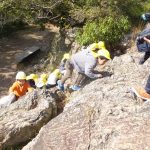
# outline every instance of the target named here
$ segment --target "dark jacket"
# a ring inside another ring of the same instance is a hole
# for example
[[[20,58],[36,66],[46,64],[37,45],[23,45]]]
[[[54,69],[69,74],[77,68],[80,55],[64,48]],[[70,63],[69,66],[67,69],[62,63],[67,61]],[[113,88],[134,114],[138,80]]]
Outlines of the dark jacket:
[[[150,39],[150,29],[144,29],[143,31],[138,34],[136,41],[136,45],[139,52],[149,52],[150,50],[150,44],[146,42],[143,38],[146,37],[149,39]]]

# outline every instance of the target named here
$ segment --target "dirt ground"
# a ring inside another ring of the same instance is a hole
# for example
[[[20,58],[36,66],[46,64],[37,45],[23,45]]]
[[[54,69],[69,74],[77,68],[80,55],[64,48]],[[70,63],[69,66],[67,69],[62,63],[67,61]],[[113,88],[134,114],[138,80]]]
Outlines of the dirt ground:
[[[16,57],[21,53],[27,49],[28,47],[37,46],[41,46],[41,45],[43,42],[44,37],[47,36],[48,33],[53,33],[57,31],[58,29],[58,28],[52,25],[48,25],[47,27],[46,25],[46,30],[42,31],[38,30],[40,29],[36,27],[32,27],[12,33],[9,37],[5,37],[1,39],[0,40],[0,97],[7,94],[8,92],[8,90],[11,85],[15,80],[15,77],[16,73],[20,68],[18,70],[17,64]],[[23,71],[25,71],[24,69]]]

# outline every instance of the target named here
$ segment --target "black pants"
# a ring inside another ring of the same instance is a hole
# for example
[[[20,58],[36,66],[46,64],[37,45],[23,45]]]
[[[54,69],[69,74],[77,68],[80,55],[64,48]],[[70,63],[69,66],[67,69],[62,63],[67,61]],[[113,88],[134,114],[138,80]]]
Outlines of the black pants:
[[[30,84],[30,86],[35,89],[36,89],[35,81],[32,79],[30,79],[26,81]]]
[[[142,57],[139,63],[139,64],[143,64],[150,56],[150,51],[147,52],[146,51],[143,57]]]
[[[57,86],[57,84],[51,85],[52,84],[47,84],[46,87],[46,89],[49,89]]]
[[[149,95],[150,93],[150,75],[149,75],[145,88],[146,91]]]

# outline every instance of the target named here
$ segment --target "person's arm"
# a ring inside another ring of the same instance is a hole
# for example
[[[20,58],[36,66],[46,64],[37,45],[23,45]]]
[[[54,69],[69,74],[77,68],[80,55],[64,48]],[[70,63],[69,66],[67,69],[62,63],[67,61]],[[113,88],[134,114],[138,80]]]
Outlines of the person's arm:
[[[93,69],[94,69],[96,65],[94,64],[87,63],[86,65],[85,63],[85,75],[89,77],[90,78],[94,78],[92,79],[98,78],[102,78],[102,75],[101,74],[97,74],[93,73]]]
[[[32,92],[33,90],[32,86],[31,88],[30,86],[28,89],[28,92]]]
[[[62,71],[65,70],[65,66],[66,60],[62,60],[59,65],[59,69]]]
[[[16,88],[16,83],[12,83],[14,84],[9,88],[9,92],[10,94],[14,92]]]
[[[150,44],[150,39],[149,39],[145,37],[143,39],[148,43]]]
[[[32,88],[28,82],[24,83],[27,85],[25,85],[28,92],[32,92],[34,88]]]
[[[34,88],[32,88],[29,84],[27,90],[28,88],[28,92],[32,92]]]

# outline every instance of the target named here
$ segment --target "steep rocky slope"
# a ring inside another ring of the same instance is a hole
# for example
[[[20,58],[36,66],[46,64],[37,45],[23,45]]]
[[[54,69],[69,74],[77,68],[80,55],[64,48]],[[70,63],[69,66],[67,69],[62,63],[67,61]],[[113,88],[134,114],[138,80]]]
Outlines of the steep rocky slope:
[[[65,107],[64,112],[52,120],[46,125],[42,128],[36,138],[31,141],[28,145],[23,148],[23,150],[150,150],[150,130],[149,126],[150,122],[150,102],[139,103],[139,101],[133,98],[132,94],[129,91],[132,86],[140,85],[144,85],[149,74],[149,69],[150,59],[143,66],[139,66],[138,62],[140,54],[136,53],[129,53],[131,54],[126,54],[119,57],[116,57],[104,67],[104,70],[113,73],[113,75],[92,81],[81,90],[72,94],[70,101]]]
[[[3,147],[3,149],[19,144],[23,142],[26,142],[30,140],[38,133],[41,127],[45,124],[51,119],[57,115],[57,113],[56,98],[52,97],[52,93],[42,90],[38,90],[40,91],[33,91],[32,93],[28,93],[27,95],[22,97],[17,101],[12,104],[8,107],[4,108],[0,108],[0,147]]]

